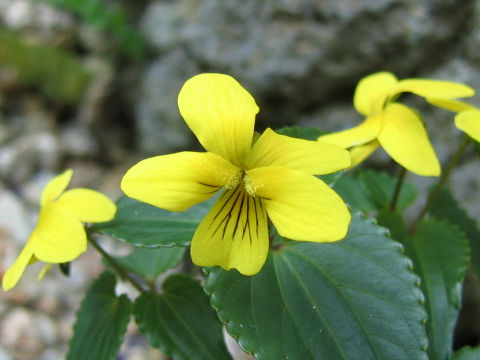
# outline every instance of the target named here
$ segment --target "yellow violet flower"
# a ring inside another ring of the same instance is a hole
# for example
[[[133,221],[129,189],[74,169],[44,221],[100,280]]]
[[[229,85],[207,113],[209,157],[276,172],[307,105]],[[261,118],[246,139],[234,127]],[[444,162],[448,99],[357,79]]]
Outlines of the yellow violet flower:
[[[440,165],[420,117],[415,111],[406,106],[395,101],[402,92],[409,92],[424,97],[443,99],[451,99],[470,96],[474,95],[474,90],[465,85],[452,82],[423,79],[411,79],[399,80],[392,74],[388,72],[380,72],[365,77],[358,83],[354,95],[354,106],[356,110],[367,118],[359,126],[335,133],[321,136],[318,140],[322,142],[333,144],[346,148],[352,148],[352,161],[354,165],[362,161],[381,145],[388,154],[399,164],[414,173],[425,176],[438,176],[440,172]]]
[[[464,102],[456,100],[438,99],[430,99],[430,98],[426,100],[430,103],[448,110],[458,113],[455,117],[454,121],[457,128],[464,132],[472,138],[478,142],[480,142],[480,109],[473,106]]]
[[[269,246],[267,214],[281,235],[291,239],[318,242],[336,241],[345,236],[351,216],[342,199],[327,185],[313,175],[327,174],[350,166],[350,157],[348,151],[336,146],[279,135],[268,128],[253,145],[255,117],[259,109],[252,96],[232,77],[221,74],[200,74],[188,80],[179,93],[178,104],[181,115],[207,152],[182,152],[146,159],[133,166],[124,176],[120,187],[128,196],[170,211],[182,211],[213,196],[218,190],[223,192],[197,228],[192,240],[191,255],[194,263],[200,266],[220,266],[227,270],[233,268],[246,275],[252,275],[260,271],[267,257]]]
[[[110,220],[114,217],[116,210],[116,205],[103,194],[89,189],[77,188],[65,191],[73,175],[73,170],[67,170],[61,174],[53,178],[47,185],[43,191],[40,202],[41,208],[38,221],[25,246],[13,265],[5,273],[2,282],[3,290],[9,290],[15,286],[28,265],[38,260],[47,263],[39,276],[39,280],[53,263],[64,263],[74,260],[87,249],[87,240],[84,227],[81,222],[102,222]]]

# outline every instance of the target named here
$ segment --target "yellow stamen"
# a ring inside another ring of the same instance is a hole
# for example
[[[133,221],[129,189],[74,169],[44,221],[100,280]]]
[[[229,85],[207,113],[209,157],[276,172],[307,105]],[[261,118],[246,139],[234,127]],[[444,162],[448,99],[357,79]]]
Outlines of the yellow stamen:
[[[263,187],[263,184],[261,184],[257,182],[252,182],[252,180],[244,173],[243,172],[242,182],[243,180],[244,187],[248,194],[252,196],[255,196],[256,191]]]
[[[239,183],[242,175],[242,171],[228,171],[230,172],[225,172],[223,175],[223,182],[227,185],[223,186],[227,189],[232,189],[236,187]]]

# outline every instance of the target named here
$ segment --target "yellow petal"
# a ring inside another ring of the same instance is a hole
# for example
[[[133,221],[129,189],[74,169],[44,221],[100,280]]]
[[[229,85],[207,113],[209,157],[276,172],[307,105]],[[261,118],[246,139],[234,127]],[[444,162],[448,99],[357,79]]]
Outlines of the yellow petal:
[[[237,188],[225,191],[217,201],[200,224],[194,235],[191,246],[191,254],[193,262],[200,266],[220,266],[227,270],[235,268],[244,275],[253,275],[260,271],[267,258],[269,244],[267,220],[265,210],[259,198],[250,196],[240,184]]]
[[[37,280],[42,280],[45,275],[51,268],[51,264],[45,264],[45,265],[40,272],[37,278]]]
[[[377,150],[380,145],[378,141],[375,140],[367,144],[354,147],[354,148],[350,149],[350,153],[352,161],[352,163],[351,167],[352,167],[356,166],[362,162],[367,158],[375,151]]]
[[[42,193],[41,200],[41,206],[45,206],[48,203],[53,201],[66,189],[70,182],[73,174],[73,170],[69,169],[61,174],[53,178],[46,186]]]
[[[349,148],[353,146],[362,145],[376,139],[382,124],[382,119],[381,115],[378,115],[369,117],[359,125],[349,129],[334,133],[323,135],[318,138],[318,141],[339,146],[343,148]]]
[[[394,91],[395,95],[402,92],[410,92],[426,98],[436,98],[451,99],[463,97],[469,97],[474,95],[475,91],[468,86],[463,84],[447,81],[424,79],[417,79],[413,78],[400,81]]]
[[[466,103],[461,101],[448,99],[432,98],[428,98],[425,100],[431,104],[445,109],[454,112],[459,112],[463,111],[476,109],[475,107]]]
[[[42,208],[37,225],[30,238],[33,243],[33,253],[38,260],[48,263],[62,263],[72,261],[85,251],[87,247],[86,233],[82,224],[76,217],[68,212],[64,211],[54,203]]]
[[[154,157],[141,161],[128,170],[121,181],[121,189],[128,196],[170,211],[182,211],[213,196],[222,186],[233,187],[237,185],[240,174],[240,170],[224,159],[212,153],[181,152],[178,153]]]
[[[360,80],[355,90],[354,97],[354,108],[361,114],[367,116],[374,115],[380,111],[385,104],[386,99],[390,97],[392,91],[397,84],[398,80],[392,73],[386,72],[379,72],[366,76]]]
[[[463,131],[476,141],[480,142],[480,110],[469,110],[459,113],[455,118],[455,124],[457,128]]]
[[[320,179],[302,172],[280,167],[265,167],[247,171],[247,175],[255,185],[255,191],[265,205],[268,215],[278,231],[283,236],[293,240],[299,240],[319,242],[328,242],[342,239],[346,234],[351,217],[349,212],[343,200],[328,186]]]
[[[299,139],[277,134],[272,130],[267,128],[254,145],[247,159],[246,163],[248,168],[262,167],[267,166],[282,166],[318,175],[331,173],[349,167],[351,162],[349,153],[344,149],[334,145],[313,141]]]
[[[384,112],[384,117],[383,126],[378,138],[381,145],[390,156],[398,163],[410,171],[419,175],[426,176],[438,176],[440,173],[440,165],[422,122],[418,115],[408,107],[395,103],[388,106]]]
[[[242,166],[246,156],[251,146],[254,129],[255,115],[260,111],[252,96],[232,77],[222,74],[200,74],[190,79],[185,83],[178,96],[178,105],[181,114],[190,128],[207,151],[212,152],[223,157],[238,166]]]
[[[93,223],[98,222],[103,222],[111,220],[115,216],[116,210],[116,205],[106,196],[96,191],[83,188],[74,188],[76,189],[69,190],[63,193],[55,203],[59,207],[75,215],[80,221]]]
[[[26,268],[32,258],[33,254],[33,242],[29,239],[21,252],[14,263],[5,273],[2,280],[2,287],[5,291],[9,290],[14,287],[15,287]]]

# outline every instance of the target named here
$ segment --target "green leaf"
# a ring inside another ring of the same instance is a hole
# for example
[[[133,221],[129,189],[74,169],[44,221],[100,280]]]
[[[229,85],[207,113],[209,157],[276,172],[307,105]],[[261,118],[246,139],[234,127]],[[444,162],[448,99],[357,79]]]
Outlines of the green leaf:
[[[286,126],[274,131],[279,134],[297,138],[309,140],[316,141],[319,136],[326,132],[316,128],[302,128],[298,126]]]
[[[367,192],[374,203],[377,209],[381,209],[387,207],[390,203],[393,196],[394,190],[397,182],[397,178],[391,176],[384,172],[377,172],[369,170],[359,172],[359,178],[363,183]],[[415,201],[417,194],[416,188],[410,182],[403,182],[399,196],[397,206],[398,210],[401,212]]]
[[[122,257],[115,257],[117,262],[128,271],[139,275],[148,281],[153,281],[162,273],[169,269],[177,266],[182,259],[185,252],[185,247],[162,247],[160,248],[135,248],[129,255]],[[108,260],[104,259],[104,263],[109,264]]]
[[[468,346],[467,346],[454,353],[453,360],[476,360],[480,359],[480,347],[474,348],[472,348]]]
[[[379,172],[371,170],[363,170],[357,172],[353,179],[349,179],[347,176],[343,176],[334,186],[335,189],[353,209],[360,210],[364,212],[368,212],[375,209],[380,210],[388,207],[392,199],[397,179],[384,172]],[[401,212],[415,201],[417,195],[417,191],[414,185],[405,181],[402,185],[397,204],[397,210]]]
[[[74,326],[74,334],[70,344],[70,349],[66,360],[83,360],[100,359],[105,360],[116,359],[118,352],[123,341],[132,310],[132,306],[130,301],[126,295],[116,296],[115,291],[116,278],[111,272],[103,272],[95,281],[90,288],[81,304],[80,309],[77,314],[77,320]]]
[[[430,345],[428,351],[430,359],[444,360],[449,358],[452,352],[453,332],[461,304],[461,287],[468,262],[469,252],[468,243],[463,234],[458,228],[445,221],[441,221],[433,218],[419,223],[417,230],[413,237],[408,235],[403,221],[399,215],[385,212],[379,215],[378,220],[381,225],[386,226],[390,229],[394,238],[401,241],[405,246],[406,254],[414,261],[414,271],[421,277],[421,288],[426,297],[425,307],[428,314],[428,319],[426,327]]]
[[[344,200],[350,207],[354,210],[362,211],[363,213],[367,213],[373,210],[374,208],[373,202],[371,201],[363,187],[363,185],[360,180],[350,175],[346,175],[339,179],[334,185],[334,189]]]
[[[337,182],[345,173],[345,171],[340,171],[330,174],[323,175],[317,176],[317,177],[323,181],[331,187],[333,187]]]
[[[469,250],[468,243],[463,234],[460,230],[446,222],[430,219],[419,224],[412,240],[415,251],[414,263],[422,280],[422,288],[427,298],[426,307],[430,320],[427,324],[427,332],[430,336],[431,345],[429,350],[430,358],[435,359],[447,359],[451,352],[453,337],[453,332],[461,304],[461,286],[469,259]]]
[[[197,227],[212,205],[215,197],[195,206],[194,206],[183,212],[170,212],[142,202],[126,197],[121,197],[117,202],[117,212],[115,217],[112,221],[92,226],[92,230],[120,240],[137,247],[188,246]]]
[[[471,260],[475,271],[480,277],[480,232],[478,229],[477,224],[458,203],[449,189],[442,188],[433,203],[429,213],[438,218],[447,220],[461,229],[465,234],[469,241],[471,249]]]
[[[240,346],[258,359],[347,359],[366,360],[383,359],[427,359],[426,351],[427,341],[423,324],[426,314],[421,304],[423,296],[417,285],[419,279],[410,271],[411,261],[401,254],[401,246],[386,236],[386,230],[362,218],[357,212],[345,240],[331,243],[292,242],[277,251],[271,251],[264,267],[260,273],[251,277],[243,276],[236,271],[225,271],[219,268],[210,268],[204,288],[211,297],[211,302],[232,336],[238,339]]]
[[[151,346],[160,348],[166,354],[177,360],[188,360],[193,359],[200,360],[207,359],[211,360],[230,359],[223,340],[222,327],[214,311],[210,306],[208,298],[197,281],[183,275],[177,274],[168,278],[163,285],[163,292],[162,296],[149,292],[144,293],[136,300],[134,308],[135,317],[141,331],[147,338]]]

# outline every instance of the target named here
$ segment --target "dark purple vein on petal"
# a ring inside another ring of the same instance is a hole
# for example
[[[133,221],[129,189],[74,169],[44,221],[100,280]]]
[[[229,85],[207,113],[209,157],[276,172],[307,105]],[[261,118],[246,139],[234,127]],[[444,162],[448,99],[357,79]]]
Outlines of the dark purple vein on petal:
[[[230,219],[231,219],[233,210],[235,208],[239,198],[242,193],[242,191],[239,191],[239,192],[233,203],[232,207],[231,207],[226,216],[227,221],[225,223],[222,234],[222,240],[224,239],[226,230]],[[240,208],[239,210],[241,210]],[[242,198],[243,200],[243,197]],[[239,212],[240,214],[240,211]],[[223,223],[223,220],[222,221]]]
[[[212,225],[223,210],[228,203],[238,190],[239,186],[237,186],[232,192],[229,197],[223,204],[219,211],[217,213],[212,220],[212,222],[209,227]],[[227,191],[224,191],[224,192],[219,199],[219,201],[228,193],[228,189]]]
[[[215,230],[213,231],[212,236],[216,234],[217,232],[221,227],[223,225],[222,239],[224,238],[226,230],[232,211],[236,204],[239,197],[242,193],[242,190],[238,191],[238,186],[232,193],[222,206],[220,210],[218,212],[213,219],[211,225],[210,223],[209,228],[213,225],[218,218],[221,213],[222,212],[226,209],[227,205],[232,204],[232,205],[225,216],[221,219],[217,226]],[[232,202],[232,198],[236,193],[236,197]]]
[[[258,238],[258,233],[259,221],[257,207],[257,198],[255,197],[253,198],[254,204],[255,213],[256,227],[256,235]],[[250,240],[251,242],[251,239]]]
[[[201,182],[198,182],[198,184],[209,187],[216,188],[220,188],[220,186],[209,184]]]
[[[247,202],[246,207],[247,207],[246,211],[247,217],[246,215],[246,220],[244,226],[243,225],[242,240],[245,236],[245,233],[248,226],[249,232],[249,236],[251,239],[250,224],[249,226],[250,210],[250,202],[251,196],[250,196],[247,194],[244,195],[247,196]]]
[[[234,231],[233,229],[232,240],[235,236],[236,232],[238,228],[239,221],[244,209],[243,208],[245,197],[249,195],[245,192],[244,192],[242,198],[239,209],[237,214],[237,218],[235,224]],[[247,202],[248,204],[248,200],[247,198]],[[247,213],[247,217],[248,219],[248,215]]]

